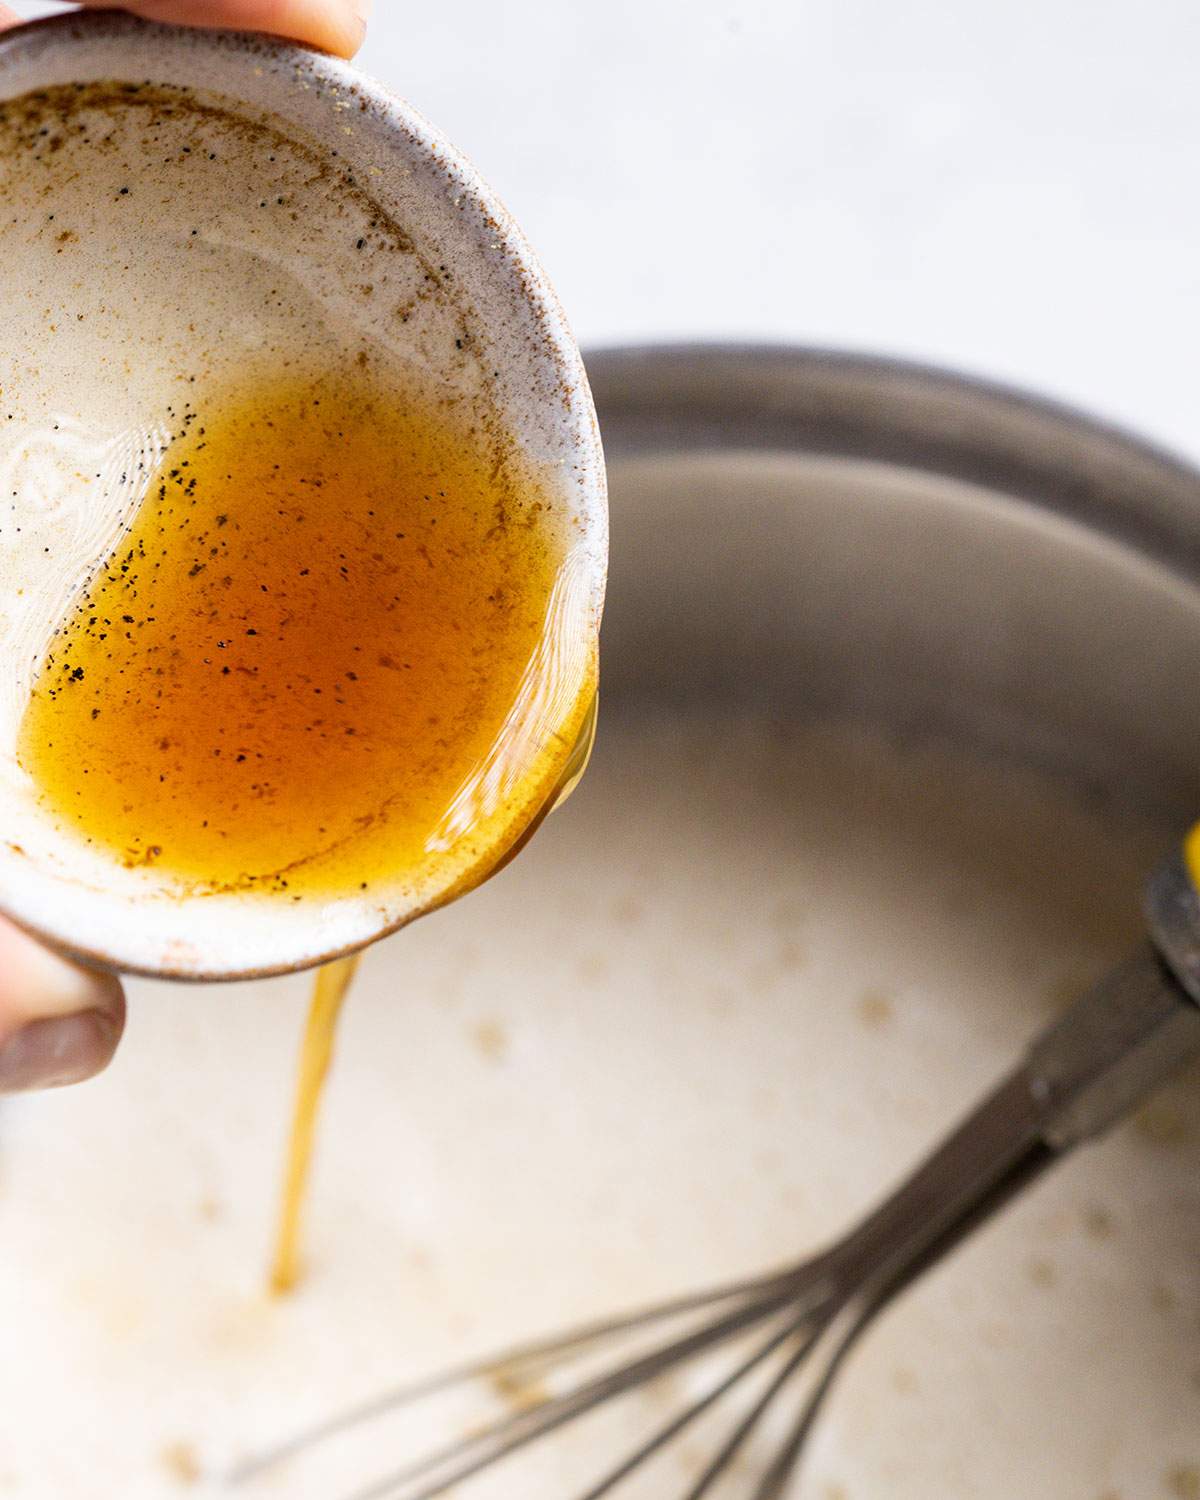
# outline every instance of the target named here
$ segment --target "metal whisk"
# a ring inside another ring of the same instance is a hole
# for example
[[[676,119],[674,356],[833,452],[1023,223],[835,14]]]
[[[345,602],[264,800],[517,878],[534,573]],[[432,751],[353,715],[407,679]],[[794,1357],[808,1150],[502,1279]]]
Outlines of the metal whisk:
[[[880,1207],[833,1246],[780,1272],[577,1329],[563,1336],[531,1343],[396,1390],[324,1422],[240,1466],[230,1478],[239,1484],[354,1427],[461,1384],[497,1377],[520,1386],[626,1340],[656,1341],[576,1380],[572,1386],[438,1447],[352,1492],[345,1500],[432,1500],[598,1408],[712,1351],[729,1359],[703,1390],[572,1500],[597,1500],[614,1492],[702,1418],[733,1408],[724,1432],[679,1500],[700,1500],[736,1471],[740,1493],[756,1500],[777,1500],[797,1467],[825,1396],[858,1335],[889,1300],[1055,1161],[1117,1121],[1184,1062],[1200,1054],[1200,900],[1182,854],[1163,864],[1147,886],[1146,912],[1152,939],[1035,1040],[1018,1066]],[[789,1400],[791,1414],[770,1441],[750,1479],[736,1466],[756,1436],[765,1437]]]

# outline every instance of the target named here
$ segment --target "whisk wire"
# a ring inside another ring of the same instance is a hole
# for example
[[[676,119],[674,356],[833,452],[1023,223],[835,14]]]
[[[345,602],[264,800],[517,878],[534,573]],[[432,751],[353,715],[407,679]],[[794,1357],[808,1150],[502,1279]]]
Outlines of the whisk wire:
[[[686,1494],[683,1500],[702,1500],[726,1471],[751,1436],[782,1389],[796,1374],[804,1360],[808,1357],[822,1331],[819,1325],[805,1336],[750,1409],[743,1417]]]
[[[766,1289],[795,1276],[793,1267],[784,1272],[745,1280],[676,1297],[666,1302],[578,1326],[561,1334],[530,1340],[488,1357],[458,1364],[413,1381],[402,1383],[379,1395],[346,1408],[235,1465],[226,1480],[233,1487],[248,1482],[266,1470],[361,1425],[460,1386],[504,1374],[520,1372],[531,1374],[548,1365],[560,1366],[581,1357],[606,1341]]]
[[[730,1372],[645,1441],[578,1500],[600,1500],[725,1396],[760,1365],[803,1329],[808,1321],[806,1313],[797,1317],[791,1315],[781,1330],[776,1331]],[[806,1348],[817,1335],[813,1334],[801,1348]]]
[[[678,1364],[762,1322],[795,1298],[795,1293],[787,1289],[786,1277],[767,1279],[773,1290],[757,1299],[746,1301],[719,1319],[559,1396],[547,1398],[532,1408],[498,1420],[474,1435],[452,1441],[349,1496],[346,1500],[433,1500],[449,1489],[603,1403],[644,1384]],[[406,1492],[403,1486],[436,1473],[436,1478],[415,1492]]]
[[[885,1291],[852,1308],[844,1309],[825,1326],[829,1336],[829,1347],[816,1379],[804,1397],[798,1414],[783,1445],[768,1466],[754,1491],[753,1500],[777,1500],[782,1495],[801,1456],[824,1401],[835,1381],[844,1360],[861,1334],[889,1299]],[[805,1350],[795,1362],[797,1366],[809,1351]],[[819,1332],[812,1344],[820,1341]]]

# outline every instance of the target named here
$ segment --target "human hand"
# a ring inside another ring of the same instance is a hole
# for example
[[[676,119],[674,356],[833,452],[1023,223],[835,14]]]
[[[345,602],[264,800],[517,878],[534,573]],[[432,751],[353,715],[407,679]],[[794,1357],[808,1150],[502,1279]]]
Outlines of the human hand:
[[[124,1027],[125,1001],[118,978],[66,961],[0,918],[0,1093],[74,1083],[101,1071],[111,1059]],[[264,31],[305,42],[346,58],[355,54],[363,39],[370,0],[130,0],[125,8],[149,19],[191,25]],[[0,1],[0,30],[21,20]]]
[[[265,32],[304,42],[343,57],[351,58],[363,42],[371,0],[129,0],[122,7],[147,19],[193,26],[227,28]],[[21,19],[0,2],[0,27],[15,24]],[[82,0],[85,8],[110,8],[115,0]]]

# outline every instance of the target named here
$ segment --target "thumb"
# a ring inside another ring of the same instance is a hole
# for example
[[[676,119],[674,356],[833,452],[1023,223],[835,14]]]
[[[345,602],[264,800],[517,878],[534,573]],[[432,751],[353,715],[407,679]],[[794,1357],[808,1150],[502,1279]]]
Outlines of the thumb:
[[[0,919],[0,1094],[78,1082],[102,1070],[109,1063],[124,1028],[125,1004],[120,983],[114,975],[93,971],[59,956]]]

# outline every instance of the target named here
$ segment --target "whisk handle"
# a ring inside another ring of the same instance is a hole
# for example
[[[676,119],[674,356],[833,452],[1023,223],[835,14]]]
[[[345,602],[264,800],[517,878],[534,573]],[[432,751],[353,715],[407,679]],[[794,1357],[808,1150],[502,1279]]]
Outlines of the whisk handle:
[[[1031,1044],[1021,1064],[958,1126],[906,1181],[829,1254],[833,1276],[845,1298],[861,1298],[911,1280],[1045,1168],[1075,1146],[1096,1135],[1132,1109],[1171,1073],[1200,1051],[1200,1008],[1148,941]]]
[[[1152,941],[1078,1003],[1029,1050],[1028,1063],[1034,1085],[1043,1090],[1050,1112],[1045,1132],[1047,1142],[1060,1151],[1100,1133],[1143,1099],[1157,1084],[1200,1049],[1200,898],[1194,876],[1200,851],[1200,828],[1198,824],[1180,850],[1161,864],[1146,884],[1145,913]]]
[[[1060,1153],[1101,1133],[1145,1099],[1167,1077],[1200,1052],[1200,1007],[1178,982],[1173,971],[1154,946],[1148,943],[1079,1001],[1028,1050],[1026,1066],[1033,1091],[1046,1110],[1042,1134],[1047,1144]]]

